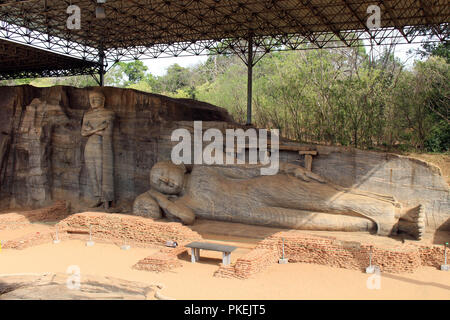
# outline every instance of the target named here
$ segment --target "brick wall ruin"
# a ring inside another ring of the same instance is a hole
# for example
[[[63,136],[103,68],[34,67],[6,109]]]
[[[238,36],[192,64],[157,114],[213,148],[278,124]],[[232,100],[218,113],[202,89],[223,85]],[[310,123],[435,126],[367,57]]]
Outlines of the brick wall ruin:
[[[66,201],[55,201],[55,203],[51,206],[33,210],[14,212],[0,213],[0,230],[4,230],[9,229],[9,230],[18,229],[25,227],[34,222],[55,222],[60,220],[69,215]]]
[[[311,148],[317,150],[318,155],[313,157],[312,171],[331,181],[335,182],[344,187],[355,188],[380,194],[391,195],[405,207],[412,207],[422,204],[425,208],[427,230],[450,230],[450,188],[440,169],[436,166],[427,162],[413,158],[384,152],[367,151],[350,148],[333,146],[310,145]],[[304,157],[292,152],[280,151],[280,161],[295,162],[304,166]]]
[[[157,272],[165,272],[182,266],[179,256],[187,252],[187,248],[181,244],[175,248],[163,248],[159,251],[137,262],[132,268],[137,270],[141,270]]]
[[[246,279],[262,272],[277,262],[282,255],[282,244],[284,239],[285,257],[292,263],[313,263],[333,267],[364,271],[369,264],[369,253],[372,252],[372,263],[380,268],[381,272],[396,273],[410,273],[423,266],[428,266],[438,268],[443,262],[444,250],[443,246],[416,244],[400,244],[396,246],[376,245],[351,241],[342,241],[330,236],[320,236],[310,235],[296,231],[287,231],[274,234],[263,240],[251,251],[229,266],[221,265],[214,275],[220,277]],[[202,237],[191,229],[178,223],[157,221],[147,218],[128,215],[89,212],[72,215],[63,219],[57,224],[42,231],[30,233],[15,239],[2,241],[2,249],[21,249],[53,241],[56,236],[56,229],[60,240],[81,239],[85,241],[89,239],[89,226],[92,226],[92,236],[94,241],[143,247],[159,247],[159,251],[137,262],[133,267],[134,269],[158,272],[166,271],[182,266],[179,256],[187,252],[186,244],[192,241],[201,241]],[[59,203],[54,207],[31,211],[26,215],[44,218],[64,213],[64,203]],[[17,225],[11,222],[11,215],[0,215],[0,230],[17,229]],[[17,213],[16,221],[20,227],[30,226],[31,222]],[[180,245],[176,248],[164,247],[167,241],[175,241]]]
[[[222,277],[232,277],[240,279],[246,279],[264,270],[271,265],[275,264],[282,255],[282,244],[284,238],[284,245],[285,257],[292,263],[311,263],[334,267],[364,271],[369,265],[369,253],[372,252],[372,264],[378,266],[382,272],[393,273],[411,273],[423,266],[428,266],[438,268],[443,264],[444,250],[443,246],[423,245],[416,245],[410,244],[393,247],[365,244],[357,242],[341,241],[333,237],[321,237],[291,232],[277,233],[265,239],[258,244],[255,249],[243,257],[238,259],[234,264],[227,266],[221,265],[215,276]]]
[[[233,264],[225,266],[226,265],[221,264],[218,270],[213,275],[217,277],[230,278],[246,279],[251,277],[256,274],[263,272],[268,266],[275,264],[278,260],[278,256],[275,250],[271,248],[268,249],[256,248],[251,251],[239,259]]]
[[[202,237],[197,233],[179,223],[173,222],[161,222],[146,218],[122,214],[111,214],[95,212],[87,212],[72,215],[58,223],[57,227],[62,232],[68,233],[70,235],[85,235],[89,234],[89,226],[91,226],[93,240],[107,240],[142,246],[163,246],[168,241],[174,241],[182,243],[199,240]]]
[[[7,249],[22,249],[45,243],[49,243],[56,239],[56,232],[58,229],[58,238],[61,240],[74,239],[80,239],[85,241],[89,239],[89,226],[91,226],[93,240],[98,242],[111,243],[121,245],[125,243],[131,245],[141,247],[159,247],[165,245],[166,241],[175,241],[181,244],[185,244],[192,241],[201,240],[201,236],[197,233],[179,223],[171,222],[161,222],[146,218],[120,214],[94,213],[80,213],[69,216],[53,226],[49,226],[44,230],[23,235],[15,239],[11,239],[2,241],[2,248]],[[16,214],[14,222],[18,223],[11,223],[10,216],[6,219],[2,219],[4,215],[0,215],[0,230],[5,229],[16,230],[18,225],[21,228],[31,225],[31,222],[23,218],[20,214]],[[52,211],[48,207],[46,211]],[[34,210],[35,214],[39,210]]]

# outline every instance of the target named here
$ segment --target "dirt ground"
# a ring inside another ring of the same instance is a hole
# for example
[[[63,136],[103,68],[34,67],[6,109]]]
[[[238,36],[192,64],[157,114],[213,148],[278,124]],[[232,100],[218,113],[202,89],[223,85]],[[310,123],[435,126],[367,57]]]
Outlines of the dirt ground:
[[[429,267],[422,268],[412,274],[404,274],[398,275],[383,273],[379,278],[359,271],[334,268],[314,264],[292,263],[285,265],[275,264],[250,279],[244,280],[218,278],[213,276],[222,260],[221,253],[202,251],[200,262],[192,264],[188,253],[181,256],[182,267],[163,273],[157,273],[132,269],[131,267],[140,260],[158,251],[160,248],[148,249],[133,247],[129,250],[123,250],[117,245],[97,242],[93,247],[87,247],[82,240],[65,240],[58,244],[49,243],[32,247],[22,250],[0,249],[0,281],[12,274],[19,275],[49,273],[66,274],[69,267],[77,266],[85,277],[95,276],[108,277],[140,283],[151,286],[162,284],[163,288],[160,293],[167,297],[177,299],[281,299],[285,300],[314,299],[450,299],[450,272],[445,272]],[[205,220],[199,219],[191,228],[208,241],[237,246],[231,257],[232,263],[249,252],[263,239],[282,230],[274,228]],[[394,237],[381,237],[364,233],[298,231],[294,232],[303,232],[320,236],[329,236],[348,241],[360,241],[386,246],[400,246],[413,240]],[[49,223],[34,223],[16,230],[0,230],[0,240],[16,239],[31,233],[44,232],[53,226]],[[443,232],[428,235],[422,240],[425,244],[440,243],[450,240],[450,233]]]
[[[22,250],[0,250],[0,279],[9,274],[44,273],[48,272],[65,273],[69,266],[79,266],[82,275],[98,275],[132,281],[150,285],[163,284],[162,294],[168,297],[178,299],[333,299],[450,299],[450,273],[437,270],[433,268],[423,268],[413,274],[392,275],[383,273],[379,278],[357,271],[333,268],[311,264],[297,264],[275,265],[251,279],[245,280],[216,278],[212,276],[218,268],[221,258],[219,253],[202,251],[200,263],[191,264],[189,255],[182,256],[182,267],[165,273],[156,273],[131,269],[132,264],[158,250],[137,248],[125,251],[114,245],[98,243],[88,248],[82,240],[68,240],[55,245],[50,243]],[[232,255],[232,262],[249,251],[251,247],[247,239],[237,239],[226,243],[241,246]]]

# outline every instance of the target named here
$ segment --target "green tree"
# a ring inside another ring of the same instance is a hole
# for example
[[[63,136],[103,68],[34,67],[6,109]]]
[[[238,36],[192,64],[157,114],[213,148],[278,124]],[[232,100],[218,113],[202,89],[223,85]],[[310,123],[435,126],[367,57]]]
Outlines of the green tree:
[[[447,63],[450,63],[450,41],[446,40],[447,41],[436,43],[431,42],[427,43],[424,43],[421,49],[418,49],[418,53],[423,57],[427,57],[434,56],[441,57],[445,59]]]
[[[127,76],[128,80],[126,83],[127,85],[139,83],[141,81],[145,79],[145,75],[148,70],[148,69],[147,65],[146,67],[143,62],[139,60],[134,60],[136,61],[125,63],[127,62],[118,62],[117,64],[124,74]]]
[[[396,93],[395,101],[397,105],[397,110],[402,116],[399,122],[403,129],[404,135],[404,140],[409,139],[413,146],[421,150],[436,152],[448,151],[450,146],[449,136],[450,134],[449,112],[450,100],[449,96],[450,90],[449,82],[450,74],[450,66],[443,58],[437,57],[431,57],[423,62],[416,62],[413,72],[405,72],[400,79],[399,84],[399,89]]]
[[[161,81],[163,91],[174,93],[178,90],[183,88],[189,85],[190,81],[190,69],[182,67],[177,64],[173,64],[167,69],[167,73],[163,76],[158,79]]]

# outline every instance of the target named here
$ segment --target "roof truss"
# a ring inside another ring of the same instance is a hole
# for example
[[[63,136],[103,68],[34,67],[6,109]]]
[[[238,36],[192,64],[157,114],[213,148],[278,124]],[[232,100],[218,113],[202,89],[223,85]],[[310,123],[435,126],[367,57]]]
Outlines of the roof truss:
[[[435,36],[436,41],[449,39],[450,6],[448,0],[239,0],[107,0],[104,6],[107,16],[104,20],[95,18],[96,0],[0,0],[0,38],[6,39],[90,61],[99,61],[100,53],[104,53],[106,62],[137,59],[233,52],[248,60],[248,38],[252,37],[253,48],[251,52],[254,56],[277,50],[288,50],[361,45],[365,39],[379,45],[389,39],[397,39],[411,44],[421,35]],[[67,29],[67,7],[72,4],[81,8],[81,28],[77,30]],[[369,16],[367,7],[374,4],[379,5],[382,15],[380,29],[369,29],[366,22]]]

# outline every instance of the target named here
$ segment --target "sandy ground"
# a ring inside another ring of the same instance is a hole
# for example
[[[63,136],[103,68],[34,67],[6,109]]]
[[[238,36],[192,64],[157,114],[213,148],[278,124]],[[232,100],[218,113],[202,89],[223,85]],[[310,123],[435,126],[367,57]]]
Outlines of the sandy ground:
[[[10,230],[0,230],[0,236],[2,241],[18,239],[34,233],[42,232],[43,233],[48,231],[50,224],[34,223],[24,227],[16,229]]]
[[[273,265],[269,269],[252,279],[245,280],[214,278],[213,274],[221,260],[220,254],[213,252],[202,252],[200,263],[192,264],[188,255],[183,256],[182,267],[166,273],[156,273],[130,269],[133,264],[157,250],[137,248],[125,251],[114,245],[97,243],[92,247],[86,247],[84,241],[70,240],[56,245],[46,244],[22,250],[0,250],[0,274],[59,272],[65,273],[70,265],[78,265],[82,274],[108,276],[150,284],[164,284],[164,289],[160,292],[166,296],[178,299],[450,299],[450,272],[444,272],[431,268],[423,268],[414,274],[392,275],[383,273],[379,280],[357,271],[333,268],[310,264]],[[250,250],[245,246],[232,253],[232,262]],[[367,285],[368,281],[373,289],[369,289]]]

